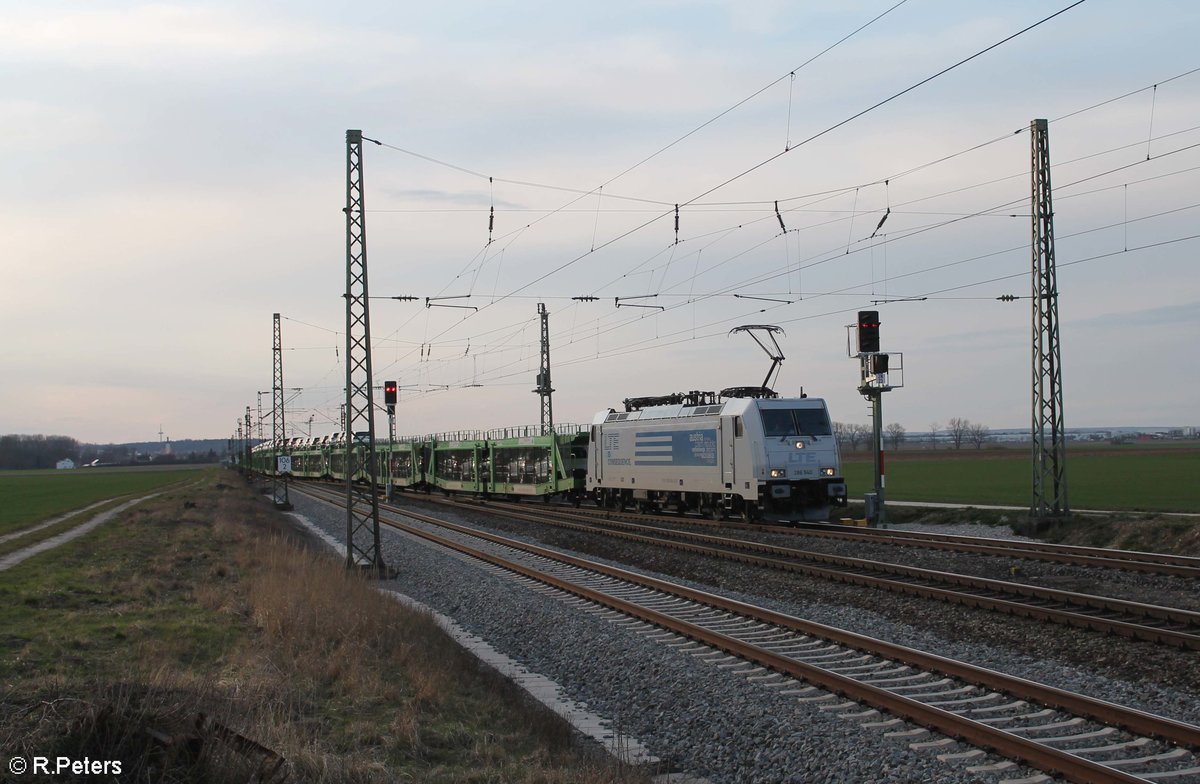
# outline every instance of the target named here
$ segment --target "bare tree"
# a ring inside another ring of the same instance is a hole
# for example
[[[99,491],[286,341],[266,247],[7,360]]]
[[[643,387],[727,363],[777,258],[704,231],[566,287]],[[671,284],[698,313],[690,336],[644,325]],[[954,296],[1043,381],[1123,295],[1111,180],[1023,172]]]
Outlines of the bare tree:
[[[80,444],[73,438],[55,435],[47,436],[43,435],[7,434],[0,437],[0,469],[34,469],[53,468],[58,461],[68,457],[79,463],[81,458],[80,451]]]
[[[852,424],[848,426],[847,436],[851,445],[851,450],[857,450],[859,443],[865,441],[869,440],[873,432],[870,426],[863,424]]]
[[[990,428],[986,425],[974,423],[970,425],[968,432],[968,438],[975,445],[976,449],[981,449],[983,444],[991,439]]]
[[[899,422],[894,422],[887,425],[886,430],[889,439],[892,445],[892,449],[898,449],[900,444],[905,440],[906,430]]]
[[[930,423],[929,427],[930,439],[930,443],[932,444],[936,442],[937,436],[941,429],[941,424],[935,421]]]
[[[833,422],[833,428],[834,434],[840,447],[847,448],[852,451],[857,450],[859,443],[864,440],[864,437],[870,434],[871,430],[868,426],[857,424],[850,424],[839,422]]]
[[[947,431],[954,445],[955,449],[961,449],[962,443],[967,436],[971,427],[970,420],[963,418],[956,417],[949,420],[947,426]]]

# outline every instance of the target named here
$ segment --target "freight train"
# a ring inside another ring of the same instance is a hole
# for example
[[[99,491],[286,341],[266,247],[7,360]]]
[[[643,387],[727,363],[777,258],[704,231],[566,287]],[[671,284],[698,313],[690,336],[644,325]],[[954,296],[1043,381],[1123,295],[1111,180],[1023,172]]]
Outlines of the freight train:
[[[847,505],[838,447],[824,400],[815,397],[779,398],[765,386],[626,399],[623,412],[611,408],[597,414],[587,429],[564,424],[545,434],[535,427],[483,432],[462,432],[404,438],[390,444],[376,439],[376,482],[388,489],[520,498],[531,497],[593,503],[610,508],[634,508],[648,512],[698,513],[717,520],[726,517],[791,521],[828,519],[831,507]],[[346,456],[364,451],[364,446],[342,434],[314,439],[293,439],[282,446],[291,459],[291,476],[346,480]],[[267,475],[276,469],[276,453],[267,442],[252,450],[252,469]],[[366,460],[354,457],[355,481],[369,481]]]

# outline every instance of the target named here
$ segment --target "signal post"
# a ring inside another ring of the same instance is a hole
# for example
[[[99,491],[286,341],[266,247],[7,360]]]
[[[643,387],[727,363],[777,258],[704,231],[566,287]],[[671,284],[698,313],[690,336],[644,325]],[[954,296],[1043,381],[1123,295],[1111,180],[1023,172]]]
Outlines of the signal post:
[[[384,381],[384,398],[386,410],[388,417],[389,447],[385,475],[387,484],[386,497],[389,503],[393,501],[393,478],[391,474],[394,455],[394,447],[396,435],[395,410],[398,388],[396,381]]]
[[[903,356],[900,352],[891,354],[880,351],[880,323],[878,311],[859,311],[856,324],[848,327],[848,350],[851,356],[860,360],[860,384],[857,390],[871,403],[873,424],[872,432],[874,479],[874,491],[865,495],[865,516],[872,526],[886,527],[885,494],[885,470],[883,440],[882,396],[884,392],[903,387]]]

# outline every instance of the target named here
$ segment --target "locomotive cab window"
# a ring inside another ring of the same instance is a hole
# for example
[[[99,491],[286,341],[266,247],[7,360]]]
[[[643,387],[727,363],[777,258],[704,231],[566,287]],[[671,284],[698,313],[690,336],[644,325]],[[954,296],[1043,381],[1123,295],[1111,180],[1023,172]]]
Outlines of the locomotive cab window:
[[[734,418],[735,428],[735,437],[743,437],[745,433],[744,429],[744,425],[742,417],[738,416]]]
[[[832,434],[828,415],[823,409],[809,408],[797,409],[765,409],[761,410],[764,432],[767,437],[780,437],[804,435],[809,436],[827,436]]]

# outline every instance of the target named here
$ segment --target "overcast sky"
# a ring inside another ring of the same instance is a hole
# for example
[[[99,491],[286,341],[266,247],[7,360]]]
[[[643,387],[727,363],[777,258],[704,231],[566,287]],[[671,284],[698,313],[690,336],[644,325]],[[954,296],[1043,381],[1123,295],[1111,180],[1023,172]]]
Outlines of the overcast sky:
[[[1050,119],[1066,426],[1200,425],[1200,279],[1195,262],[1200,244],[1200,73],[1195,41],[1200,3],[1090,0],[856,119],[840,123],[1069,5],[1069,1],[992,3],[936,1],[779,2],[764,0],[460,3],[360,2],[64,2],[0,3],[0,269],[1,432],[60,434],[101,442],[228,437],[248,405],[270,414],[272,313],[281,313],[291,423],[315,435],[334,431],[345,378],[345,130],[358,129],[375,141],[364,149],[370,293],[419,301],[371,300],[375,377],[401,383],[400,434],[537,423],[538,301],[549,309],[557,422],[583,422],[627,397],[760,384],[771,361],[736,325],[778,324],[785,358],[775,389],[827,398],[836,421],[869,422],[844,329],[861,309],[880,305],[883,350],[903,353],[905,386],[886,395],[884,417],[915,432],[960,416],[1001,429],[1030,423],[1030,120]]]

